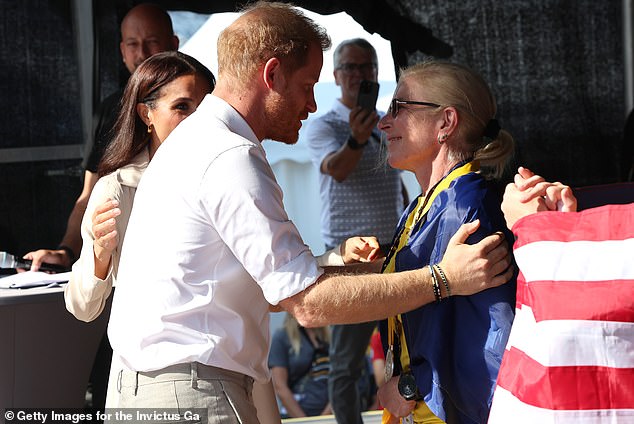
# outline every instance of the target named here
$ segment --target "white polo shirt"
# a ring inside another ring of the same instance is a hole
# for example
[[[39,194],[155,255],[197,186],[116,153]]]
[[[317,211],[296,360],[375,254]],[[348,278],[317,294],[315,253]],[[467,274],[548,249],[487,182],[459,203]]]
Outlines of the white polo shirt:
[[[156,370],[175,364],[194,361],[242,373],[261,381],[268,378],[267,360],[269,345],[268,303],[273,304],[300,292],[315,282],[323,272],[284,210],[281,190],[267,161],[264,150],[246,121],[227,102],[208,94],[196,111],[176,128],[155,154],[139,185],[122,250],[117,289],[115,293],[108,332],[112,346],[130,369],[138,371]]]

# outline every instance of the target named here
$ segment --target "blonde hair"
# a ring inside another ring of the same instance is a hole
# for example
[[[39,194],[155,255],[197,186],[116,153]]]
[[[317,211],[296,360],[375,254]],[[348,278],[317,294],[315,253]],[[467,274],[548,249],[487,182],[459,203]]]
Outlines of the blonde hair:
[[[310,47],[319,47],[322,51],[331,47],[331,41],[325,30],[305,15],[297,8],[285,3],[260,1],[245,9],[242,15],[221,33],[218,39],[218,70],[219,78],[229,76],[239,85],[244,86],[253,76],[262,64],[271,58],[275,57],[289,65],[287,69],[297,69],[306,63]]]
[[[287,313],[283,325],[289,339],[294,354],[299,354],[301,343],[300,325],[291,313]],[[329,343],[330,341],[330,333],[327,327],[312,328],[320,342]]]
[[[514,151],[514,141],[511,134],[501,128],[496,137],[490,138],[484,136],[485,130],[490,120],[495,118],[497,106],[493,95],[489,87],[482,77],[472,70],[465,66],[453,63],[436,61],[430,61],[414,65],[401,71],[400,80],[405,78],[419,85],[424,85],[428,97],[424,100],[446,106],[454,106],[460,115],[459,125],[454,136],[459,143],[448,145],[450,149],[450,158],[460,162],[470,159],[479,160],[482,167],[482,173],[489,178],[500,178]]]

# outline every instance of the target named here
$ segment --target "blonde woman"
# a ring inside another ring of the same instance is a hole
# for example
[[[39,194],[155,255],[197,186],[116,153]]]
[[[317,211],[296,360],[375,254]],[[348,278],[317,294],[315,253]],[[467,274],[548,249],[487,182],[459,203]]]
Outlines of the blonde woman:
[[[388,320],[381,328],[386,356],[388,382],[379,389],[379,399],[391,416],[386,422],[397,422],[396,418],[405,417],[414,423],[482,423],[487,421],[495,383],[514,316],[516,280],[510,283],[468,296],[453,296],[445,274],[438,265],[447,248],[451,236],[463,223],[480,220],[480,228],[466,240],[473,244],[492,232],[507,230],[500,207],[501,197],[490,180],[500,176],[513,152],[513,140],[496,119],[496,104],[490,89],[481,77],[467,67],[451,63],[427,62],[402,71],[390,108],[378,125],[387,137],[388,162],[395,168],[413,171],[424,193],[413,201],[401,217],[393,244],[384,266],[385,273],[427,268],[433,280],[434,302]],[[514,238],[509,234],[506,239],[509,243]]]
[[[306,328],[301,326],[292,315],[287,314],[282,328],[278,329],[273,336],[269,358],[269,366],[271,370],[275,391],[281,404],[280,412],[283,418],[294,418],[330,414],[331,410],[328,398],[328,377],[329,367],[328,352],[330,337],[328,327]]]

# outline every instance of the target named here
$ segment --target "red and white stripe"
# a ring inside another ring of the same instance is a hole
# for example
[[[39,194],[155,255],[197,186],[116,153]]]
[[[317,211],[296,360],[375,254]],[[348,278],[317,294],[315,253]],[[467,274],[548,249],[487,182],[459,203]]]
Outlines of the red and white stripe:
[[[596,208],[574,214],[557,212],[533,214],[517,222],[513,229],[517,236],[514,253],[519,269],[516,316],[498,378],[488,423],[562,423],[634,423],[634,204]]]

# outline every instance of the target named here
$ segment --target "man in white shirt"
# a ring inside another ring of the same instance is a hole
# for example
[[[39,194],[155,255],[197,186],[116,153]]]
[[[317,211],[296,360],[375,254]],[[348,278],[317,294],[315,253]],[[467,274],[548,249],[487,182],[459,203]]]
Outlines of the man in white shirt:
[[[322,68],[323,52],[331,43],[324,30],[291,6],[281,3],[258,2],[245,11],[218,39],[219,70],[216,90],[204,99],[197,111],[179,125],[157,152],[140,182],[122,251],[117,292],[114,297],[109,327],[111,343],[127,367],[119,372],[120,407],[205,408],[211,423],[258,423],[251,396],[251,383],[268,380],[269,305],[275,305],[294,315],[302,326],[375,320],[409,310],[434,300],[433,282],[428,272],[421,270],[388,275],[377,274],[358,276],[324,273],[284,211],[281,193],[260,142],[266,138],[290,144],[296,143],[302,120],[316,110],[313,89]],[[442,263],[453,294],[463,295],[501,284],[510,278],[508,251],[496,234],[477,246],[451,244]],[[456,237],[464,241],[475,226]]]

